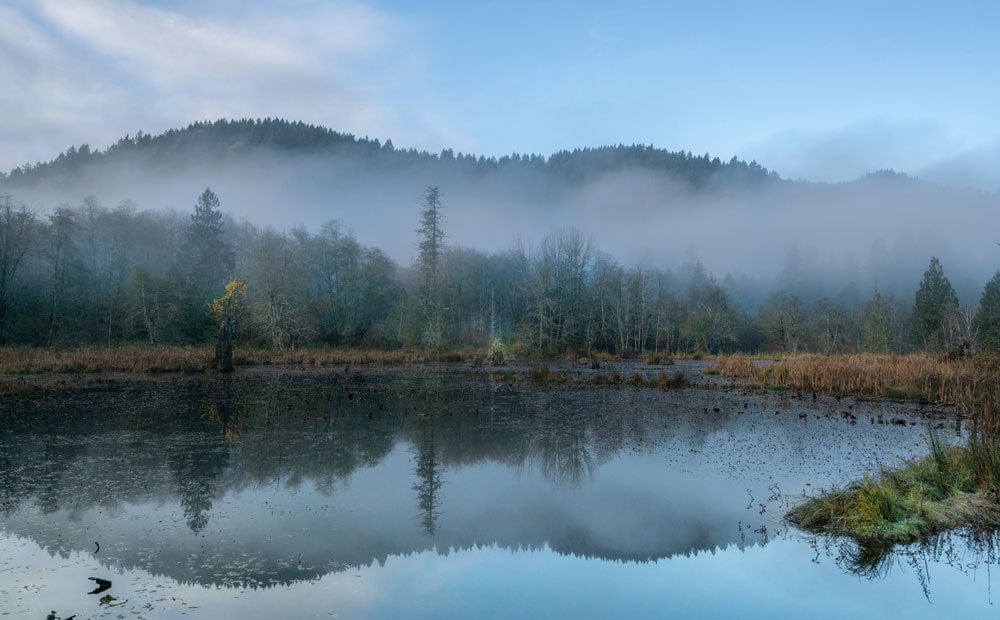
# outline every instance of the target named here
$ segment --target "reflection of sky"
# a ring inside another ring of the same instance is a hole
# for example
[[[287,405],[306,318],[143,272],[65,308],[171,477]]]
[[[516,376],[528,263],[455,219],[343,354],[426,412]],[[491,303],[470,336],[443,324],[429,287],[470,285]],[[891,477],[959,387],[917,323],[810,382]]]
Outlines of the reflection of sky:
[[[83,594],[90,587],[89,576],[100,575],[113,579],[112,594],[128,603],[115,612],[147,609],[154,617],[220,617],[463,618],[694,617],[827,618],[882,617],[932,618],[951,617],[996,617],[989,600],[988,574],[965,575],[952,566],[929,564],[931,603],[926,600],[915,571],[902,563],[882,580],[870,581],[847,575],[825,554],[814,563],[815,552],[797,536],[742,550],[732,547],[649,563],[600,561],[558,554],[546,548],[533,551],[512,551],[490,546],[440,555],[432,551],[391,557],[382,565],[376,564],[288,586],[251,591],[185,585],[137,571],[121,575],[99,566],[88,554],[75,553],[67,558],[40,553],[34,542],[4,536],[0,541],[11,559],[4,564],[18,575],[0,580],[0,603],[11,613],[42,617],[54,608],[60,613],[97,614],[97,597]]]
[[[747,484],[766,503],[766,484],[751,481],[739,483],[707,476],[698,481],[663,464],[660,454],[626,454],[603,464],[583,486],[567,486],[540,475],[541,466],[529,464],[513,476],[510,468],[489,461],[443,471],[442,501],[435,535],[429,538],[420,527],[419,511],[413,490],[413,452],[408,445],[398,445],[378,466],[357,469],[343,486],[330,494],[305,484],[292,489],[283,484],[244,488],[217,498],[208,514],[207,525],[196,533],[189,530],[187,518],[176,501],[154,501],[122,504],[115,507],[39,514],[30,506],[10,514],[4,530],[35,539],[53,552],[90,551],[99,540],[103,563],[141,568],[185,582],[237,584],[286,583],[381,560],[394,555],[437,549],[463,549],[493,543],[512,549],[550,547],[554,552],[609,559],[647,560],[760,539],[752,530],[770,522],[758,512],[757,502],[748,507]]]
[[[0,447],[19,450],[10,511],[0,516],[0,610],[91,614],[96,605],[87,576],[112,578],[112,595],[134,607],[179,614],[194,605],[199,616],[278,616],[341,613],[344,617],[533,616],[641,616],[669,610],[707,616],[844,613],[840,597],[850,598],[848,612],[882,610],[902,592],[917,617],[932,615],[910,568],[873,582],[845,576],[832,554],[819,555],[780,521],[790,494],[856,477],[876,455],[887,461],[926,450],[923,427],[879,425],[869,416],[894,410],[891,405],[859,404],[859,424],[812,409],[786,394],[749,398],[731,392],[711,393],[719,413],[705,408],[701,391],[528,391],[507,402],[490,393],[499,409],[477,419],[442,404],[438,419],[399,415],[407,400],[389,401],[380,427],[351,407],[367,398],[361,390],[348,407],[329,419],[289,409],[278,427],[262,424],[258,409],[233,418],[243,424],[242,438],[230,441],[200,415],[142,434],[118,429],[121,419],[97,414],[88,419],[44,411],[31,423],[9,428]],[[936,605],[955,598],[974,611],[983,609],[985,582],[931,561],[931,591]],[[419,496],[421,462],[432,457],[441,482],[436,526],[431,536],[422,527]],[[373,458],[359,458],[356,449],[374,447]],[[42,443],[60,446],[59,452],[41,450]]]

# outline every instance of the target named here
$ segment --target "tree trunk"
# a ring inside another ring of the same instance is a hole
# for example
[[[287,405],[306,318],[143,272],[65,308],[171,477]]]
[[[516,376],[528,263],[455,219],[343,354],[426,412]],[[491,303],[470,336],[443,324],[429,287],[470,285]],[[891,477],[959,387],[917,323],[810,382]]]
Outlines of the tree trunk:
[[[233,363],[233,338],[232,331],[233,329],[232,320],[228,318],[223,318],[220,323],[220,327],[216,344],[215,359],[215,369],[221,372],[231,372],[234,370]]]

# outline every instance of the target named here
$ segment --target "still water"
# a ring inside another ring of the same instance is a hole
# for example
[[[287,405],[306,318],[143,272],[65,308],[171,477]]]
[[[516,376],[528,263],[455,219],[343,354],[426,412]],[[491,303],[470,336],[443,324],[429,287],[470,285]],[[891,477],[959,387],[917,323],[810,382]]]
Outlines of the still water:
[[[940,425],[899,406],[694,388],[667,391],[645,388],[538,386],[442,367],[356,372],[242,370],[231,376],[168,376],[110,386],[6,399],[0,409],[0,615],[12,617],[203,617],[476,618],[743,617],[997,617],[990,582],[995,560],[992,540],[961,533],[894,550],[860,549],[848,540],[815,537],[788,527],[781,518],[789,504],[823,487],[846,482],[872,467],[925,452],[928,427]],[[944,436],[957,436],[954,420],[944,420]]]

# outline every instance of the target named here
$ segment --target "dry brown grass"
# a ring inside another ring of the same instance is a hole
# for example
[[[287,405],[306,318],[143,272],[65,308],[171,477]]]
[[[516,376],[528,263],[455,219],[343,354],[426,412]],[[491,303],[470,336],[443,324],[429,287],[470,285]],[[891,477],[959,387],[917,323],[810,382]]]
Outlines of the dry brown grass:
[[[17,347],[13,348],[0,348],[0,374],[83,373],[107,372],[142,373],[166,371],[202,371],[208,367],[212,354],[210,348],[178,347],[132,347],[110,348],[84,348],[70,349]]]
[[[724,376],[747,379],[760,387],[789,387],[797,389],[847,395],[918,400],[940,404],[953,405],[967,411],[996,402],[994,395],[1000,382],[1000,355],[982,354],[960,359],[952,359],[925,353],[904,355],[872,354],[835,355],[802,354],[783,356],[774,361],[757,360],[745,355],[719,356],[711,369]]]
[[[438,361],[462,361],[465,355],[454,352],[437,352],[425,350],[411,349],[375,350],[318,348],[283,350],[255,349],[241,350],[234,351],[234,362],[238,365],[287,365],[308,366],[357,365],[389,365]]]
[[[112,348],[81,348],[65,350],[50,348],[0,348],[0,374],[85,373],[114,372],[131,373],[180,372],[200,372],[209,368],[213,353],[210,347],[144,346]],[[233,353],[236,366],[279,365],[316,366],[420,363],[451,358],[444,354],[411,349],[389,350],[304,349],[293,350],[238,349]]]

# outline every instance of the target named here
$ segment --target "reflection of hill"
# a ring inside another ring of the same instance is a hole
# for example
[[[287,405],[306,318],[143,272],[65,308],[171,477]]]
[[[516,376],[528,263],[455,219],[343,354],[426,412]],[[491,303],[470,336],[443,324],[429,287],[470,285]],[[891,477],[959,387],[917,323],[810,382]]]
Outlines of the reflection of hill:
[[[644,561],[728,545],[740,540],[733,516],[710,488],[679,493],[685,500],[680,506],[662,489],[685,484],[667,471],[630,466],[636,446],[675,441],[661,423],[614,407],[615,391],[497,391],[493,384],[446,377],[378,379],[374,376],[280,375],[262,372],[233,377],[189,379],[153,390],[141,387],[85,396],[48,396],[3,405],[6,423],[0,431],[0,499],[5,531],[32,539],[51,552],[90,551],[100,539],[102,561],[169,576],[181,582],[260,586],[310,579],[335,570],[435,548],[443,552],[495,544],[510,549],[549,547],[560,553],[622,561]]]

